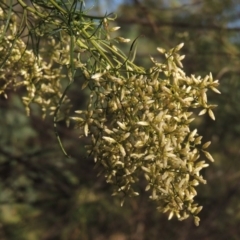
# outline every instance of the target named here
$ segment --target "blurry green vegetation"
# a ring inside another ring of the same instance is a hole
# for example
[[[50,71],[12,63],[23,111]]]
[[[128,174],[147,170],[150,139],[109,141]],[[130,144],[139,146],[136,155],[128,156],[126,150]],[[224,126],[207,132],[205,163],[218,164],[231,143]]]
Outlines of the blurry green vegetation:
[[[202,172],[208,184],[197,187],[198,195],[197,200],[204,208],[200,214],[201,222],[197,229],[190,219],[180,222],[175,220],[167,221],[167,217],[156,211],[156,205],[150,201],[148,195],[144,190],[146,182],[142,179],[139,185],[140,196],[128,199],[122,208],[119,199],[111,196],[114,187],[106,184],[103,176],[96,177],[101,167],[96,168],[92,158],[87,158],[84,146],[86,141],[78,138],[78,133],[71,124],[67,129],[64,108],[69,109],[68,100],[58,114],[58,131],[67,152],[72,158],[66,158],[60,150],[54,133],[52,116],[47,115],[43,121],[42,110],[36,103],[30,105],[31,115],[27,117],[25,109],[29,102],[22,103],[20,95],[26,92],[25,85],[16,91],[7,90],[8,99],[0,97],[0,215],[0,239],[48,240],[59,239],[110,239],[114,240],[133,239],[238,239],[240,234],[240,204],[239,200],[240,192],[239,135],[240,131],[239,118],[239,49],[239,25],[238,18],[240,6],[237,0],[220,1],[216,0],[188,1],[129,1],[122,1],[117,10],[118,17],[115,24],[121,26],[120,35],[133,39],[138,38],[133,48],[137,48],[135,63],[145,67],[150,64],[149,55],[162,62],[161,55],[156,55],[155,49],[160,46],[169,49],[184,41],[185,46],[180,52],[187,55],[183,63],[186,74],[206,75],[211,71],[215,79],[219,79],[221,95],[217,96],[208,92],[209,101],[219,106],[214,111],[217,121],[213,122],[207,114],[202,118],[197,117],[192,129],[197,128],[204,137],[203,142],[211,140],[210,150],[216,162]],[[76,77],[67,94],[72,106],[72,111],[86,105],[88,90],[80,90],[85,77],[78,71]],[[69,71],[66,66],[61,69],[63,86],[67,86],[69,80],[66,76]],[[91,9],[93,15],[99,15],[100,7],[89,0],[86,5],[96,7]],[[46,96],[46,102],[49,96],[54,106],[61,96],[49,95]],[[121,44],[122,49],[128,54],[131,44]],[[29,39],[30,48],[36,44]],[[86,53],[82,60],[90,58]],[[51,55],[50,49],[45,49],[47,53]],[[56,49],[61,49],[60,45],[56,44]],[[44,40],[38,44],[44,46]],[[54,112],[55,108],[46,112]],[[6,6],[4,1],[1,6]]]

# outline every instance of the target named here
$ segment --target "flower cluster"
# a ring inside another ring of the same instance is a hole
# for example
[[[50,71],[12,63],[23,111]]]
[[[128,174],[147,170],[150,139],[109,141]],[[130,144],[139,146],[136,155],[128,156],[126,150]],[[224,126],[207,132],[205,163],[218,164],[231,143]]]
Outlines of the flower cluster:
[[[49,50],[38,49],[43,54],[36,56],[31,48],[29,50],[27,44],[22,39],[17,37],[19,28],[18,24],[18,20],[15,15],[12,15],[6,34],[5,31],[5,26],[3,23],[0,27],[1,44],[0,49],[0,95],[4,95],[6,99],[9,91],[10,90],[24,89],[24,93],[22,99],[26,109],[28,116],[30,112],[29,103],[36,103],[41,106],[44,118],[47,112],[48,111],[52,111],[58,103],[62,93],[62,87],[60,81],[63,77],[61,64],[57,67],[53,67],[53,63],[57,62],[58,57],[54,55],[56,51],[52,51],[52,55],[48,57],[48,61],[44,60],[43,56],[49,55]],[[49,38],[48,47],[55,49],[57,45],[53,38]],[[6,19],[6,14],[0,7],[0,21]]]
[[[146,74],[139,74],[130,71],[125,74],[117,74],[110,69],[93,75],[87,80],[91,91],[87,110],[76,110],[77,116],[71,118],[76,121],[82,136],[91,136],[91,144],[87,146],[89,154],[93,155],[95,160],[104,166],[107,183],[112,183],[115,187],[113,195],[121,194],[131,196],[139,195],[136,184],[141,176],[144,176],[147,182],[146,191],[150,191],[150,198],[158,203],[158,211],[169,212],[169,219],[174,215],[180,220],[186,219],[190,214],[194,216],[195,224],[198,225],[199,219],[197,215],[202,207],[193,202],[197,193],[194,187],[201,183],[206,183],[199,171],[209,165],[203,160],[199,160],[201,152],[212,162],[212,157],[206,150],[210,143],[201,144],[202,137],[197,133],[197,129],[190,131],[190,123],[195,119],[191,117],[193,109],[201,108],[200,115],[207,112],[214,121],[215,118],[212,109],[216,106],[208,104],[206,92],[210,89],[217,93],[218,80],[214,81],[211,74],[204,78],[186,75],[182,69],[181,59],[185,58],[177,53],[184,44],[181,44],[169,51],[158,48],[158,51],[164,55],[166,59],[165,63],[160,63],[152,58],[153,66]]]
[[[35,42],[44,36],[44,41],[38,48],[33,41],[31,48],[37,47],[37,57],[33,50],[29,50],[24,38],[21,39],[22,26],[16,14],[9,15],[9,12],[0,8],[0,21],[4,24],[0,25],[0,93],[7,97],[8,90],[16,89],[22,86],[25,92],[22,98],[28,114],[30,102],[35,102],[41,106],[44,117],[48,109],[54,113],[54,126],[56,126],[58,112],[63,102],[67,103],[66,92],[74,80],[76,71],[86,80],[83,84],[83,88],[88,86],[90,90],[88,106],[86,110],[76,110],[78,115],[72,118],[80,129],[80,137],[91,137],[91,143],[87,146],[88,152],[96,161],[104,167],[104,172],[107,182],[112,183],[115,187],[113,195],[130,196],[135,196],[139,195],[137,184],[140,178],[144,177],[146,181],[146,191],[150,191],[150,198],[158,203],[158,211],[169,212],[169,219],[175,215],[180,221],[192,215],[197,226],[199,222],[198,214],[202,207],[197,205],[193,200],[197,193],[195,187],[200,183],[206,183],[199,171],[209,165],[200,157],[204,156],[212,162],[212,157],[206,149],[211,142],[202,143],[197,130],[190,130],[190,123],[195,119],[191,116],[195,108],[200,108],[199,116],[207,113],[215,121],[215,117],[212,109],[217,106],[207,103],[207,90],[221,93],[217,90],[218,80],[214,81],[211,74],[204,77],[186,76],[181,62],[184,57],[178,53],[183,43],[168,51],[160,48],[156,49],[166,58],[165,62],[160,63],[151,57],[153,66],[147,70],[134,64],[133,60],[128,57],[114,44],[131,41],[118,36],[111,38],[110,33],[117,31],[119,27],[109,28],[110,17],[95,18],[100,22],[93,21],[94,17],[86,15],[82,9],[78,12],[78,8],[71,5],[68,11],[56,2],[51,2],[50,6],[42,2],[40,7],[27,7],[23,1],[18,1],[24,10],[28,11],[28,17],[24,23],[27,27],[27,34],[34,34]],[[59,80],[64,79],[68,81],[67,86],[62,94],[63,83]],[[57,15],[49,14],[48,9],[55,9]],[[46,8],[44,14],[40,11],[41,7]],[[134,47],[135,39],[130,47],[130,51]],[[61,75],[64,67],[66,76]],[[56,130],[56,134],[61,146],[61,142]],[[81,15],[81,21],[76,20]],[[69,114],[69,107],[65,112]],[[65,156],[67,154],[62,147]]]

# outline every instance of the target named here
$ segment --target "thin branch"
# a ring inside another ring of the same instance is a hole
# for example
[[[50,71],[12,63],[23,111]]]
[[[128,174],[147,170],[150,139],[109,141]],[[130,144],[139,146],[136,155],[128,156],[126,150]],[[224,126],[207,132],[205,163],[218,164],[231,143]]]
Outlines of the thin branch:
[[[240,27],[231,27],[231,28],[214,25],[208,25],[194,24],[182,22],[175,22],[159,21],[159,20],[155,22],[155,26],[156,25],[160,27],[168,27],[193,29],[197,29],[197,30],[201,29],[208,30],[212,30],[234,32],[238,32],[240,31]],[[121,24],[136,24],[146,26],[152,26],[150,22],[144,19],[133,19],[135,18],[130,19],[122,18],[118,18],[117,22],[118,21]]]
[[[148,9],[138,0],[134,0],[135,4],[136,5],[140,8],[147,20],[149,24],[153,30],[153,31],[156,35],[158,32],[158,28],[155,22],[152,18],[151,14],[149,13],[149,9]]]
[[[182,9],[186,8],[197,7],[195,6],[199,5],[203,4],[205,0],[201,0],[191,3],[186,3],[176,7],[164,7],[156,9],[159,11],[173,11],[184,10]]]

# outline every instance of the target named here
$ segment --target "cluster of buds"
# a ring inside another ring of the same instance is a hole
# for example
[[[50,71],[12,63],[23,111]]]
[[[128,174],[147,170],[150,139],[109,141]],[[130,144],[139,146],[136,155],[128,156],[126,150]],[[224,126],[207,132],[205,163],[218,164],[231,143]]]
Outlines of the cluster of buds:
[[[186,75],[182,69],[181,59],[185,58],[177,53],[184,44],[181,44],[169,51],[158,48],[158,52],[164,54],[166,60],[163,64],[152,59],[153,67],[145,74],[128,71],[125,75],[107,69],[102,72],[96,73],[87,80],[91,91],[87,110],[76,110],[77,116],[72,118],[80,129],[80,137],[91,137],[91,144],[87,146],[88,152],[93,156],[95,161],[103,165],[107,183],[111,183],[116,187],[112,195],[135,196],[139,195],[136,184],[143,175],[147,182],[146,191],[150,191],[150,198],[158,203],[158,211],[169,212],[169,219],[175,215],[180,221],[192,215],[197,226],[199,222],[198,214],[202,207],[193,201],[197,193],[195,187],[200,183],[207,183],[200,174],[201,170],[209,165],[203,160],[199,160],[201,155],[213,162],[212,156],[206,149],[211,142],[201,143],[202,136],[197,133],[197,129],[190,131],[190,123],[195,119],[190,117],[196,107],[201,109],[199,116],[207,112],[213,120],[215,119],[212,109],[217,106],[208,104],[206,92],[210,89],[215,92],[220,93],[216,88],[219,83],[213,80],[211,73],[204,78]]]
[[[57,31],[61,31],[59,41],[50,36],[43,24],[34,30],[37,37],[46,36],[46,45],[51,48],[36,57],[33,52],[20,37],[16,18],[10,17],[0,7],[0,21],[4,22],[9,17],[9,24],[7,28],[3,24],[0,28],[1,43],[0,50],[0,93],[7,97],[7,89],[15,89],[23,85],[26,91],[23,101],[29,114],[29,103],[34,102],[40,105],[45,116],[47,109],[52,110],[55,118],[63,100],[67,101],[65,94],[70,84],[74,79],[74,74],[79,68],[86,79],[83,88],[88,86],[90,90],[88,106],[86,110],[76,110],[77,116],[73,117],[79,129],[81,137],[90,137],[91,141],[87,148],[89,155],[93,156],[95,161],[103,166],[106,181],[115,187],[113,195],[130,196],[139,196],[137,184],[140,178],[144,177],[146,181],[146,191],[150,192],[150,198],[157,203],[159,212],[169,212],[169,219],[175,215],[180,221],[192,215],[197,226],[199,222],[198,214],[202,207],[193,201],[197,193],[195,187],[200,183],[206,183],[199,171],[209,165],[201,158],[205,156],[208,160],[214,161],[207,149],[211,142],[201,143],[202,137],[197,133],[197,129],[191,131],[190,124],[194,119],[192,115],[196,108],[200,109],[199,116],[207,113],[215,121],[215,117],[212,110],[216,105],[207,104],[207,93],[208,89],[220,94],[217,89],[218,81],[213,79],[211,73],[205,77],[186,76],[181,60],[185,57],[178,54],[183,45],[183,43],[168,51],[161,48],[156,49],[166,58],[162,64],[151,57],[153,66],[147,71],[135,64],[113,45],[114,42],[130,42],[122,37],[110,38],[110,32],[118,31],[119,27],[108,28],[108,22],[105,18],[96,29],[92,17],[88,17],[84,26],[75,21],[65,27],[69,30],[65,31],[55,19],[50,23],[58,27],[50,33],[54,35]],[[68,86],[62,94],[60,80],[64,77],[61,73],[64,66],[69,70],[67,75],[70,81]],[[67,16],[65,10],[56,4],[58,11]],[[35,8],[27,8],[31,13],[37,13]],[[38,12],[38,17],[44,19],[44,15]],[[84,57],[84,52],[88,53],[90,58]],[[102,25],[104,31],[98,31]]]
[[[27,48],[29,47],[23,39],[17,37],[19,28],[18,24],[18,20],[15,15],[12,14],[7,31],[5,33],[5,25],[0,26],[1,45],[0,48],[0,94],[7,98],[10,90],[24,89],[24,93],[22,98],[27,114],[30,115],[30,103],[36,103],[41,106],[43,117],[46,116],[47,111],[53,112],[57,105],[62,94],[62,87],[60,81],[63,77],[62,70],[62,64],[57,67],[52,66],[57,62],[58,58],[55,54],[57,48],[60,48],[60,44],[56,44],[53,38],[49,37],[48,44],[53,49],[51,56],[49,56],[49,51],[43,52],[43,48],[38,50],[40,51],[41,55],[36,56],[33,50]],[[7,18],[7,13],[0,8],[0,21]],[[48,57],[47,61],[42,57],[47,55]]]

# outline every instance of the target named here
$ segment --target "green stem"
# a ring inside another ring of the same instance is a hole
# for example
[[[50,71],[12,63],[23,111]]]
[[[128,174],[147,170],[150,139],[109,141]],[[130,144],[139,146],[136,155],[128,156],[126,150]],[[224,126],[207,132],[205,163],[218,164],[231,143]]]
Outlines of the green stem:
[[[106,47],[113,53],[118,57],[122,59],[124,62],[125,60],[127,64],[137,70],[143,73],[145,73],[145,71],[140,67],[139,67],[132,62],[128,60],[127,61],[128,57],[126,55],[119,50],[120,52],[120,53],[114,50],[109,44],[109,43],[102,41],[102,44]]]
[[[102,48],[94,39],[90,38],[90,35],[86,32],[87,31],[83,29],[82,32],[85,38],[85,39],[89,39],[89,40],[92,44],[98,51],[103,58],[103,60],[104,58],[111,67],[112,68],[114,68],[114,66],[112,62],[110,60],[102,50],[101,48]]]
[[[52,3],[52,5],[56,7],[59,11],[65,14],[67,14],[67,12],[61,7],[53,0],[49,0],[50,3]]]
[[[43,14],[42,14],[34,9],[25,4],[22,0],[17,0],[18,2],[22,7],[23,8],[37,15],[42,18],[46,18],[47,17]]]

